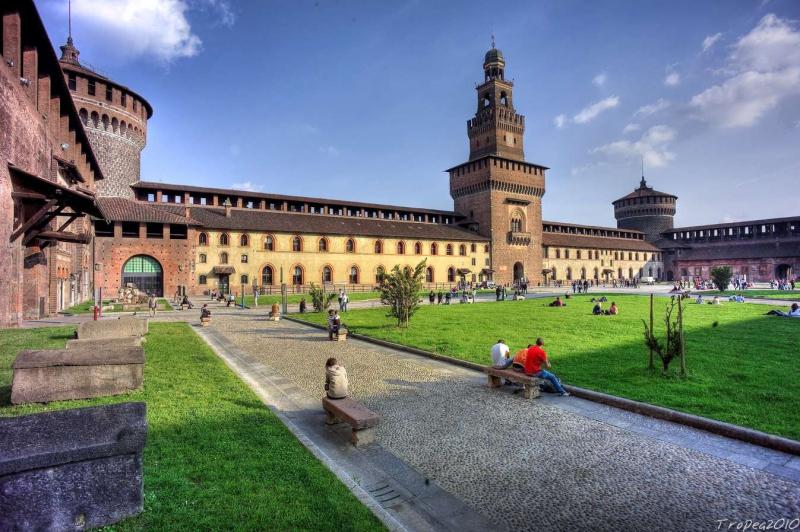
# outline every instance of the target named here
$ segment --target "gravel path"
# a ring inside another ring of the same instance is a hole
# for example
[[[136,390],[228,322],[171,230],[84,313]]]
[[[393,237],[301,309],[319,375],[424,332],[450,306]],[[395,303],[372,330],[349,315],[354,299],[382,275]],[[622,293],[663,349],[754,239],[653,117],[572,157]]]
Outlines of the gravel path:
[[[488,389],[479,375],[464,369],[405,356],[394,356],[391,351],[360,342],[328,342],[323,332],[288,322],[267,322],[254,316],[217,315],[213,327],[239,348],[280,372],[312,397],[322,396],[324,360],[333,355],[349,370],[352,394],[385,418],[377,432],[378,443],[497,523],[509,529],[532,528],[615,530],[656,529],[714,530],[719,519],[734,520],[792,518],[800,516],[800,484],[736,463],[599,422],[538,401],[527,402],[517,396]]]

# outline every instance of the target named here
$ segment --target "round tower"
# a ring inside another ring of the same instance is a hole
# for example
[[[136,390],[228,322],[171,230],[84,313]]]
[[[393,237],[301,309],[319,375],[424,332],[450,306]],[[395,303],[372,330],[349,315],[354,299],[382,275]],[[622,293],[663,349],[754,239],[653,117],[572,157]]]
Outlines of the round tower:
[[[658,191],[648,186],[643,175],[639,186],[631,193],[613,202],[615,217],[617,221],[617,227],[623,229],[634,229],[644,232],[648,241],[653,242],[661,238],[661,233],[674,227],[674,217],[676,210],[677,196]]]
[[[105,177],[95,184],[98,196],[135,197],[130,185],[140,180],[141,152],[146,143],[147,123],[153,112],[151,105],[141,96],[130,89],[113,81],[79,62],[79,53],[70,36],[66,44],[60,47],[62,52],[60,64],[92,147]]]

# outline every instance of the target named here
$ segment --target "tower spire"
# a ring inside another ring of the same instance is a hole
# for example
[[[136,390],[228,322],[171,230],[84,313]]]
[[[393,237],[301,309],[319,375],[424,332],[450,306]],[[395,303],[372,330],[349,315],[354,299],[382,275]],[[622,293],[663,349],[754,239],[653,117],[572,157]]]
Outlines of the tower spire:
[[[644,162],[643,155],[640,155],[641,159],[641,175],[640,188],[647,188],[647,185],[644,174]]]
[[[71,26],[71,0],[68,0],[68,37],[65,45],[60,46],[62,53],[60,61],[70,63],[76,65],[80,65],[78,58],[80,51],[74,46],[72,37]]]
[[[491,35],[491,48],[494,49],[496,48],[495,43],[495,36],[493,32]]]
[[[68,36],[67,43],[72,44],[71,23],[71,0],[68,0]]]

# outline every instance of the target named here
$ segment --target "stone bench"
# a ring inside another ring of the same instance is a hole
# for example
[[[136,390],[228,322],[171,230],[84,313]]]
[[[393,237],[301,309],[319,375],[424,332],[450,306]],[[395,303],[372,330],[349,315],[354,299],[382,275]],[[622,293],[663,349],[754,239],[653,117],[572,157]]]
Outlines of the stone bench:
[[[142,336],[147,334],[148,330],[148,320],[130,316],[126,316],[118,319],[112,319],[93,321],[87,321],[79,324],[77,330],[77,339],[99,339],[118,338],[128,336]]]
[[[490,367],[484,367],[484,372],[488,375],[488,386],[492,388],[497,388],[502,386],[502,380],[505,379],[512,382],[523,385],[523,395],[525,399],[539,398],[540,393],[539,384],[545,381],[536,377],[530,376],[522,372],[518,372],[510,369],[501,369]]]
[[[351,442],[356,447],[374,442],[374,428],[380,421],[380,415],[370,410],[365,406],[359,402],[350,398],[336,399],[331,399],[326,396],[322,400],[322,404],[326,414],[326,424],[331,425],[341,422],[347,423],[352,427]]]
[[[104,350],[109,348],[113,349],[123,347],[140,347],[143,342],[143,337],[139,336],[126,336],[124,337],[109,339],[72,339],[67,341],[66,346],[67,349],[100,349]]]
[[[146,440],[147,428],[145,403],[125,403],[114,405],[66,410],[13,417],[0,418],[0,439],[3,443],[0,455],[0,530],[79,530],[105,526],[136,515],[143,510],[142,453]]]
[[[116,395],[140,388],[143,382],[143,371],[145,359],[143,347],[120,347],[103,349],[93,348],[86,349],[80,348],[53,350],[22,350],[12,365],[13,371],[11,400],[12,404],[36,403]]]

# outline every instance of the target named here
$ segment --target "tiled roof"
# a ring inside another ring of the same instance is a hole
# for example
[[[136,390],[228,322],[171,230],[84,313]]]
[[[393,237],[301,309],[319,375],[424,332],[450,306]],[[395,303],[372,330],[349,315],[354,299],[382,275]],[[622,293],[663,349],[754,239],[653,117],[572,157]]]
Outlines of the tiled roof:
[[[134,222],[162,223],[192,225],[199,225],[198,221],[184,217],[184,210],[182,209],[178,212],[168,210],[154,207],[144,203],[124,198],[112,197],[99,197],[96,201],[100,211],[105,219],[117,221]]]
[[[549,233],[545,232],[542,236],[543,240],[543,245],[548,246],[573,247],[624,250],[656,252],[660,249],[648,242],[643,240],[593,236],[581,235],[562,233]]]
[[[209,229],[247,231],[269,231],[290,233],[350,235],[416,239],[417,238],[448,240],[489,241],[489,239],[472,232],[453,225],[327,215],[321,215],[263,210],[232,208],[229,217],[225,217],[225,210],[221,208],[201,207],[190,207],[190,217]],[[169,212],[180,213],[184,207],[171,205],[158,205],[150,208]]]

